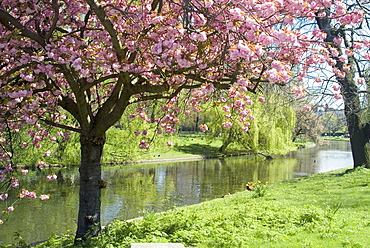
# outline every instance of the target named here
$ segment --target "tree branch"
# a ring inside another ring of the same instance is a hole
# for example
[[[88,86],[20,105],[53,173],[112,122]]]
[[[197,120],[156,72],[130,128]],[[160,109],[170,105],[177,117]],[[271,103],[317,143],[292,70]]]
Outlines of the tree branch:
[[[52,0],[52,6],[54,10],[54,15],[53,22],[46,36],[46,41],[47,43],[50,39],[54,30],[55,30],[59,17],[59,9],[58,0]]]
[[[107,31],[111,38],[112,44],[118,59],[120,61],[124,60],[126,55],[124,50],[122,48],[119,40],[117,36],[117,32],[114,27],[112,23],[108,18],[103,8],[97,5],[94,0],[88,0],[86,1],[97,16],[102,24],[104,26],[106,31]]]
[[[39,35],[31,31],[24,26],[16,19],[7,12],[1,9],[0,10],[0,23],[2,23],[6,28],[10,22],[15,28],[19,29],[24,36],[29,38],[35,41],[43,47],[47,44],[46,43],[44,39]]]
[[[92,87],[109,79],[117,78],[119,74],[111,74],[106,76],[105,76],[93,81],[94,82],[89,83],[85,85],[81,88],[82,91],[86,91]]]
[[[65,125],[58,123],[53,122],[53,121],[41,118],[39,118],[40,120],[49,125],[60,128],[71,131],[79,133],[81,133],[81,130],[80,129]]]

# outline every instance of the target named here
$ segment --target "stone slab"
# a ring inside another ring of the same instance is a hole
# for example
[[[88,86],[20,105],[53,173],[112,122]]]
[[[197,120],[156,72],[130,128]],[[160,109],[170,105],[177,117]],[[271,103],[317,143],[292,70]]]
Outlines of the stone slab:
[[[131,248],[185,248],[183,244],[179,243],[132,243],[131,246]]]

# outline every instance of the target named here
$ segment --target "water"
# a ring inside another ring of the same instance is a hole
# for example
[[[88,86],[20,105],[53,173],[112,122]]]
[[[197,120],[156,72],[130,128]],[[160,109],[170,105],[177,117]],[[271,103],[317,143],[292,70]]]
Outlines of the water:
[[[142,215],[144,211],[164,211],[175,207],[194,204],[220,197],[228,193],[233,193],[244,190],[247,182],[260,180],[271,183],[304,175],[308,175],[350,166],[352,165],[352,160],[349,142],[337,141],[327,146],[304,149],[291,153],[287,156],[261,161],[251,157],[236,157],[221,159],[213,159],[197,161],[123,167],[114,167],[104,168],[103,179],[108,181],[108,185],[102,192],[102,224],[104,225],[115,219],[128,219],[137,217]],[[58,180],[52,181],[45,181],[48,171],[30,173],[23,182],[26,189],[37,189],[37,194],[50,194],[51,198],[47,201],[24,199],[15,205],[15,212],[10,216],[9,221],[0,226],[0,244],[14,242],[14,233],[18,231],[26,242],[33,242],[47,239],[53,234],[73,233],[76,228],[78,201],[78,175],[77,170],[63,170],[59,172]]]

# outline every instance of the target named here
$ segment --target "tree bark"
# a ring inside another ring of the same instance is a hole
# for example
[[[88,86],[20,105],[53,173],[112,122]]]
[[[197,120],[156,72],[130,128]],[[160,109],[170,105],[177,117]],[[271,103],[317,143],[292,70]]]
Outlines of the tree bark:
[[[81,148],[81,164],[79,169],[80,175],[79,207],[77,230],[75,240],[75,242],[88,239],[90,237],[97,236],[101,229],[101,190],[102,186],[101,173],[101,168],[102,154],[105,141],[105,137],[92,137],[81,134],[80,140]]]

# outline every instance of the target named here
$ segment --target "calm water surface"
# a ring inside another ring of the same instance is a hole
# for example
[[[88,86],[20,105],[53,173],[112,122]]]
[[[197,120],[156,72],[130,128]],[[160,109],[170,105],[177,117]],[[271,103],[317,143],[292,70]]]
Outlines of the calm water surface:
[[[261,161],[252,157],[236,157],[221,159],[213,159],[197,161],[121,167],[104,168],[103,179],[108,181],[108,185],[102,192],[102,224],[104,225],[115,219],[128,219],[140,216],[146,211],[164,211],[175,207],[194,204],[220,197],[225,194],[243,191],[247,182],[260,180],[271,183],[300,176],[313,174],[350,166],[352,165],[352,160],[349,142],[337,141],[325,146],[298,150],[284,157],[279,157],[266,161]],[[37,189],[37,194],[50,194],[51,198],[47,201],[25,199],[15,205],[15,212],[10,216],[9,221],[0,226],[0,244],[15,242],[14,233],[18,232],[26,242],[33,242],[47,239],[53,234],[61,234],[75,231],[76,225],[78,202],[78,175],[77,170],[60,170],[57,181],[45,181],[45,178],[51,171],[31,173],[25,177],[22,187],[32,190]]]

